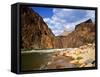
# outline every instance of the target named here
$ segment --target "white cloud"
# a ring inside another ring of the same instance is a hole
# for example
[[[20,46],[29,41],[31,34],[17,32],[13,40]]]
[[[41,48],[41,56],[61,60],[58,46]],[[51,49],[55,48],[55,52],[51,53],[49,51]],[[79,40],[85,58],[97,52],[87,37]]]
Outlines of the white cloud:
[[[94,22],[95,20],[95,11],[93,11],[87,10],[87,15],[85,15],[89,18],[91,18]]]
[[[53,9],[53,16],[50,18],[44,18],[44,20],[52,30],[52,32],[56,35],[57,35],[61,34],[64,30],[65,28],[69,31],[70,31],[74,30],[75,26],[75,25],[79,24],[79,23],[84,21],[90,18],[92,18],[94,21],[95,17],[95,12],[90,10],[79,10],[65,9],[60,9],[56,8],[58,9]]]

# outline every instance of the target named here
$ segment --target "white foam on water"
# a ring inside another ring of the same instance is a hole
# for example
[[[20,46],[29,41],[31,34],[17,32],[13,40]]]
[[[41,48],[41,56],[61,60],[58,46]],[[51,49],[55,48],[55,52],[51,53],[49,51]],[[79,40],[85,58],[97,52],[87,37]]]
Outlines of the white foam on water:
[[[39,50],[35,50],[25,51],[21,51],[21,53],[34,53],[32,52],[41,53],[47,53],[54,52],[58,52],[66,50],[72,50],[74,48],[64,48],[60,49],[47,49]]]

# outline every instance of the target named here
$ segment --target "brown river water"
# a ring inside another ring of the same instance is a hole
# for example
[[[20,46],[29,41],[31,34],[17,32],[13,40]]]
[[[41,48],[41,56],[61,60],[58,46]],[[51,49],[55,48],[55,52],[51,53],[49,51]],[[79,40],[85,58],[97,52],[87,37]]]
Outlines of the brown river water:
[[[58,57],[54,59],[54,61],[52,61],[52,55],[53,56],[56,52],[57,50],[58,52],[61,51],[66,50],[64,49],[56,49],[58,50],[54,49],[49,49],[51,50],[38,50],[26,51],[22,51],[21,56],[21,69],[22,71],[29,70],[36,70],[51,69],[59,69],[59,67],[63,68],[67,67],[65,68],[71,68],[75,66],[69,63],[69,62],[71,59],[72,58],[67,58],[63,56]],[[46,66],[48,62],[50,62],[51,61],[53,62],[52,65],[48,66]],[[63,66],[60,66],[61,65]],[[66,67],[63,67],[64,66]]]

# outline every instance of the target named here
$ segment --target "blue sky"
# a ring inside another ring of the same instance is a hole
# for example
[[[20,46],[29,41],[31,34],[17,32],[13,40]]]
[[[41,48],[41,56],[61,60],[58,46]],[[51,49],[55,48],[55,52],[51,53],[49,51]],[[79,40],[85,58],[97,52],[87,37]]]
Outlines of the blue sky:
[[[41,7],[32,7],[33,10],[43,17],[51,17],[53,15],[52,8],[47,8],[43,7],[45,8]]]
[[[75,25],[76,25],[87,20],[91,18],[94,22],[95,20],[95,11],[93,10],[87,10],[73,9],[67,9],[63,8],[65,9],[56,8],[52,8],[38,7],[32,7],[32,9],[36,12],[41,16],[42,16],[44,21],[47,23],[49,28],[51,28],[52,31],[56,36],[60,34],[65,30],[69,31],[73,31],[75,27]]]

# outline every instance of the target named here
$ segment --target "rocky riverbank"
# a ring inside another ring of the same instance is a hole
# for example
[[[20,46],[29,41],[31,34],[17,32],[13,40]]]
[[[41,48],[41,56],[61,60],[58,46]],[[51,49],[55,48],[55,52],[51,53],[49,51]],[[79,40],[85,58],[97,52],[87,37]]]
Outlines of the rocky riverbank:
[[[46,64],[44,68],[47,69],[54,69],[69,68],[73,68],[80,67],[78,68],[83,67],[94,67],[95,65],[95,44],[93,43],[94,44],[89,44],[81,46],[78,48],[74,48],[70,50],[65,50],[60,52],[56,52],[52,57],[51,61],[48,62],[47,65]]]

